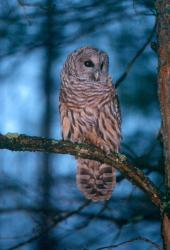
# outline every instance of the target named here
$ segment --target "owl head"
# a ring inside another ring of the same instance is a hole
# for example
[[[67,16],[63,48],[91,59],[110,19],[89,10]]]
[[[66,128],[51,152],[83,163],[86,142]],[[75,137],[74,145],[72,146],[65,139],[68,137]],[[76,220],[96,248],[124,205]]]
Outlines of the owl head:
[[[76,78],[80,81],[95,82],[106,82],[108,77],[109,59],[106,53],[102,51],[95,48],[89,47],[84,47],[75,51],[69,55],[64,66],[64,70],[67,75]]]

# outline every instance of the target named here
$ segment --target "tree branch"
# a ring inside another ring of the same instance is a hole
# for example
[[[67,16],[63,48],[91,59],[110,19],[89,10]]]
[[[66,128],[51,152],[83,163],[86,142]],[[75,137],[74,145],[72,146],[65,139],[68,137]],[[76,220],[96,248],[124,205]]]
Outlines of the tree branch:
[[[73,143],[69,141],[62,141],[50,139],[39,137],[15,134],[9,133],[5,135],[0,134],[0,149],[6,149],[14,151],[32,151],[53,153],[70,154],[78,157],[96,160],[102,163],[105,163],[115,168],[123,174],[129,181],[133,183],[140,188],[146,193],[148,194],[150,198],[154,205],[161,209],[162,207],[161,195],[160,194],[156,187],[140,169],[136,167],[130,162],[128,160],[124,155],[116,153],[108,154],[93,145],[78,143]]]

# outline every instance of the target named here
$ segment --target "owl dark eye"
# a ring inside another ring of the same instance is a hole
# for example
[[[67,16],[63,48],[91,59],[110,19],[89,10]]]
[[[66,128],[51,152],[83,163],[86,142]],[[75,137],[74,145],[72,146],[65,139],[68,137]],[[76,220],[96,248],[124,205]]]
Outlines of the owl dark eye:
[[[104,64],[104,62],[102,62],[100,68],[102,71]]]
[[[87,67],[94,67],[94,63],[90,60],[86,61],[85,60],[84,65]]]

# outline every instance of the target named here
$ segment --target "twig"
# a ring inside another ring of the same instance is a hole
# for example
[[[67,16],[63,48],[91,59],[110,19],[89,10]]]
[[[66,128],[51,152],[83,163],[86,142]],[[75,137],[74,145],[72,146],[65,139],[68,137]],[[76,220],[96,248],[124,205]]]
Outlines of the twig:
[[[116,153],[106,154],[105,152],[93,145],[78,143],[73,143],[69,141],[60,141],[39,137],[28,136],[26,135],[12,134],[8,133],[7,135],[0,134],[0,149],[8,149],[14,151],[32,151],[54,153],[71,154],[82,158],[95,160],[109,165],[121,172],[123,176],[125,176],[128,180],[136,185],[149,195],[150,198],[154,205],[155,205],[160,209],[162,208],[162,204],[161,195],[156,187],[152,182],[140,169],[136,167],[130,162],[128,160],[124,155]]]
[[[86,201],[84,204],[77,209],[72,211],[73,212],[66,213],[62,215],[58,216],[58,215],[52,218],[54,219],[50,220],[49,226],[32,236],[28,239],[17,244],[16,245],[6,249],[7,250],[15,250],[32,242],[38,239],[50,230],[54,228],[58,223],[68,218],[77,214],[90,204],[90,201]]]
[[[123,73],[118,79],[115,84],[115,87],[118,88],[121,82],[125,79],[132,67],[135,62],[139,56],[140,56],[147,46],[151,41],[154,34],[156,30],[156,22],[149,36],[146,41],[143,45],[137,52],[135,55],[130,61],[126,67]]]
[[[133,2],[132,5],[133,3],[133,8],[136,15],[140,15],[151,16],[156,16],[156,13],[152,10],[154,9],[150,8],[148,9],[152,12],[151,13],[142,11],[138,11],[135,5],[136,5],[135,0],[131,1]]]
[[[98,219],[99,217],[103,212],[106,208],[106,203],[109,201],[106,201],[104,205],[96,215],[96,213],[92,213],[88,215],[87,213],[88,220],[87,217],[85,221],[86,222],[84,222],[80,224],[76,227],[75,226],[75,230],[79,230],[84,228],[88,226],[92,221]]]
[[[32,24],[30,19],[26,12],[26,10],[24,2],[22,0],[18,0],[18,3],[23,9],[25,17],[29,25],[31,25]]]
[[[46,6],[43,4],[39,2],[30,3],[26,2],[23,0],[18,0],[18,4],[23,7],[37,7],[43,10],[47,10],[48,8],[48,6]]]
[[[116,248],[123,245],[135,242],[136,241],[144,241],[149,244],[150,244],[155,247],[155,248],[159,250],[163,250],[158,244],[144,237],[136,237],[138,238],[131,239],[117,244],[103,247],[95,249],[98,250],[102,250],[107,249],[109,250],[110,248],[110,250],[114,248]]]

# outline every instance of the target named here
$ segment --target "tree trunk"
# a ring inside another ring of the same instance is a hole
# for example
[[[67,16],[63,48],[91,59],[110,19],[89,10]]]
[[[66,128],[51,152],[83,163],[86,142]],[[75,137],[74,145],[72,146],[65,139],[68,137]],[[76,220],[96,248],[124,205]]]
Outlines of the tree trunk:
[[[159,91],[159,96],[160,104],[162,119],[162,126],[163,144],[164,148],[165,170],[165,178],[166,194],[164,206],[162,213],[162,234],[164,242],[164,250],[170,250],[170,0],[156,0],[157,16],[157,27],[158,45],[159,67],[158,77]],[[166,211],[166,216],[165,214]]]
[[[43,136],[49,138],[51,134],[52,123],[53,113],[52,96],[52,92],[54,88],[54,82],[52,74],[52,68],[55,60],[54,45],[55,40],[54,39],[54,16],[52,6],[54,0],[46,0],[46,6],[50,6],[47,10],[45,19],[42,25],[42,39],[44,39],[44,66],[42,74],[42,83],[44,92],[42,97],[45,101],[45,107],[44,114],[42,122],[42,132]],[[51,155],[44,153],[42,156],[42,172],[41,170],[40,175],[42,194],[42,207],[48,211],[51,207],[51,199],[50,201],[51,193],[51,181],[52,176],[51,161]],[[54,249],[53,242],[50,231],[43,235],[44,236],[39,238],[37,249],[50,249],[50,250]],[[46,228],[48,228],[48,216],[43,214],[41,217],[42,231]]]

